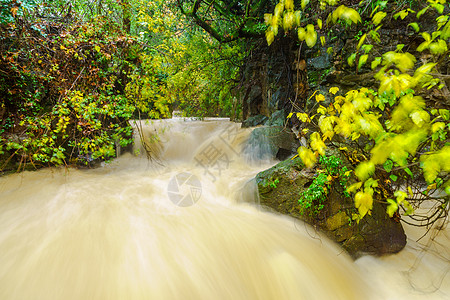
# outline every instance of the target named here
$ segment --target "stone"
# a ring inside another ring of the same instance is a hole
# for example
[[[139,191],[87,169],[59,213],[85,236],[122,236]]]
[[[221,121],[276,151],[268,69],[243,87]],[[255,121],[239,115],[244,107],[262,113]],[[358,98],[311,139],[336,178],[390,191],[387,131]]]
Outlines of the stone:
[[[294,133],[281,126],[267,126],[255,128],[251,133],[246,145],[244,147],[244,154],[249,161],[256,160],[273,159],[277,158],[283,160],[297,152],[299,144]]]
[[[276,110],[271,116],[265,123],[264,125],[267,126],[284,126],[286,119],[285,111],[283,110]]]
[[[258,115],[250,117],[249,118],[244,121],[243,121],[241,126],[242,128],[253,127],[264,124],[268,119],[268,117],[263,115]]]
[[[332,66],[331,57],[332,56],[328,55],[325,51],[325,54],[322,55],[314,58],[311,58],[307,59],[307,63],[308,67],[317,70],[323,70],[328,69]]]
[[[402,226],[399,221],[389,217],[386,213],[386,207],[379,198],[375,198],[371,215],[366,215],[359,223],[351,219],[356,210],[352,198],[344,196],[343,189],[336,179],[330,183],[328,194],[323,202],[324,207],[316,214],[312,213],[314,208],[306,211],[300,206],[299,199],[317,175],[317,170],[305,168],[299,157],[292,160],[288,159],[281,162],[269,169],[259,173],[256,177],[260,199],[260,205],[270,210],[302,220],[325,233],[330,238],[342,246],[352,257],[356,258],[364,254],[379,255],[395,253],[403,249],[406,244],[406,236]],[[336,156],[340,154],[338,150],[333,152]],[[344,162],[344,156],[340,159]]]

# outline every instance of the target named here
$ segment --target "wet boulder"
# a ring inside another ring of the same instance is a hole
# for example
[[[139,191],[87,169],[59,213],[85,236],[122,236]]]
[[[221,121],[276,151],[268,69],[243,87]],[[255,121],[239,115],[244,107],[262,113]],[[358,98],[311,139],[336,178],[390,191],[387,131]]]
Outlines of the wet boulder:
[[[315,179],[321,174],[322,170],[306,168],[299,158],[284,160],[271,168],[260,173],[256,176],[261,206],[273,211],[294,217],[304,221],[323,232],[330,238],[342,246],[352,257],[356,258],[363,254],[380,255],[399,252],[406,244],[406,236],[402,226],[398,220],[389,217],[386,213],[386,207],[380,199],[374,199],[371,215],[366,215],[360,222],[355,221],[353,217],[356,211],[352,198],[345,195],[343,186],[337,178],[326,184],[327,191],[323,197],[313,201],[309,204],[302,200],[305,194],[311,194],[311,189],[317,188]],[[318,190],[313,190],[313,195]]]
[[[267,116],[261,115],[258,115],[250,117],[249,118],[242,122],[242,128],[253,127],[264,124],[269,118]]]
[[[294,133],[288,129],[281,126],[265,126],[256,128],[253,130],[244,148],[244,155],[246,155],[249,160],[253,160],[276,159],[283,160],[293,155],[297,150],[299,143]]]

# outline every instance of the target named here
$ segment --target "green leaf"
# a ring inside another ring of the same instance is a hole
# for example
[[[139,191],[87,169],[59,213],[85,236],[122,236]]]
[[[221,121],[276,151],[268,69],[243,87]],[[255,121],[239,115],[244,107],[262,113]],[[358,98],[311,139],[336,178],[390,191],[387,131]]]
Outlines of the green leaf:
[[[416,31],[414,32],[419,32],[420,28],[417,22],[412,23],[408,24],[408,26],[410,26]]]
[[[450,38],[450,22],[449,20],[441,31],[441,33],[440,37],[445,40],[448,40],[446,39]]]
[[[372,69],[375,69],[381,62],[381,57],[377,57],[373,60],[375,61],[372,61],[371,66]]]
[[[295,11],[294,15],[295,17],[295,22],[296,26],[300,26],[301,22],[302,12],[300,11]]]
[[[407,174],[411,176],[412,179],[414,177],[412,172],[409,168],[405,168],[404,170]]]
[[[363,45],[362,48],[362,49],[365,53],[366,54],[367,54],[372,50],[373,46],[374,45],[370,45],[366,44],[367,45]]]
[[[445,121],[449,121],[450,117],[450,111],[446,109],[440,109],[438,110],[440,115]]]
[[[356,56],[356,53],[354,53],[350,55],[347,60],[349,65],[349,66],[353,66]]]
[[[368,56],[369,55],[366,54],[362,55],[359,59],[359,60],[357,68],[358,70],[367,62]]]
[[[418,19],[429,9],[429,6],[426,7],[418,12],[416,16]]]
[[[392,168],[393,168],[393,164],[392,160],[388,160],[390,159],[386,160],[384,164],[383,163],[383,167],[388,173],[391,172]]]
[[[396,182],[398,178],[399,177],[393,174],[392,173],[389,177],[392,181]]]
[[[393,16],[396,21],[399,16],[402,20],[405,19],[406,16],[408,16],[408,12],[407,10],[403,10],[399,12]]]
[[[438,3],[434,3],[430,5],[437,10],[439,14],[442,14],[444,10],[444,5]]]

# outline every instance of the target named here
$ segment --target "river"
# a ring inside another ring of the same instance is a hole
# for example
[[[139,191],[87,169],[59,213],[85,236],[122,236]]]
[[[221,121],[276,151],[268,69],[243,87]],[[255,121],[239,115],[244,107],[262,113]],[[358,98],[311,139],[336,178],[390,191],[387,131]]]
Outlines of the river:
[[[449,230],[444,231],[433,241],[414,242],[422,234],[418,228],[408,228],[408,246],[398,254],[380,258],[363,257],[354,262],[337,247],[300,221],[267,212],[257,207],[258,200],[252,177],[277,162],[251,157],[256,151],[243,147],[250,131],[226,120],[190,121],[173,119],[141,124],[142,134],[152,152],[152,159],[148,160],[140,142],[133,154],[129,153],[97,169],[54,168],[5,176],[0,179],[0,300],[49,299],[322,299],[450,299]]]

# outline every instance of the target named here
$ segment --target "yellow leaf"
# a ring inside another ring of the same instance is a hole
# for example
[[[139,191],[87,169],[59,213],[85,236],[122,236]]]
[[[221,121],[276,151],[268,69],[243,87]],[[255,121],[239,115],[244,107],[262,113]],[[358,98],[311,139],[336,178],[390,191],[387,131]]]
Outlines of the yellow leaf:
[[[266,14],[268,13],[264,14],[264,20],[266,25],[270,25],[272,24],[272,20],[273,16],[272,14]]]
[[[309,168],[313,166],[314,166],[315,163],[317,159],[313,152],[309,149],[305,147],[302,146],[298,148],[298,152],[299,156],[305,165],[305,166]]]
[[[281,3],[279,3],[275,6],[274,13],[275,16],[280,17],[282,13],[284,10],[284,4],[280,2]]]
[[[386,210],[387,213],[391,218],[398,209],[398,206],[395,200],[391,199],[387,199],[388,204],[389,204]]]
[[[330,93],[334,95],[339,91],[339,88],[337,87],[331,87],[329,90]]]
[[[378,12],[373,16],[372,20],[374,25],[378,25],[387,14],[384,12]]]
[[[305,10],[305,7],[309,4],[310,0],[302,0],[301,3],[302,10]]]
[[[304,28],[303,27],[299,27],[301,28],[298,28],[298,38],[300,41],[304,41],[306,36],[306,32]]]
[[[266,39],[269,46],[270,46],[274,39],[274,33],[273,31],[269,29],[270,30],[266,31]]]
[[[324,106],[320,105],[318,109],[317,107],[317,113],[321,114],[323,115],[327,113],[327,110]]]
[[[355,206],[358,210],[361,217],[362,219],[369,211],[369,215],[373,205],[373,200],[372,196],[368,193],[367,193],[360,191],[355,195]]]
[[[333,131],[333,125],[335,121],[335,117],[332,116],[328,117],[324,116],[326,115],[322,115],[319,119],[319,126],[323,134],[329,131]]]
[[[365,161],[360,163],[355,170],[355,174],[360,180],[364,181],[373,174],[375,170],[375,166],[373,162],[369,161]]]
[[[367,34],[364,34],[360,39],[358,44],[357,45],[357,49],[358,51],[364,42],[366,38]]]
[[[356,183],[355,183],[349,186],[346,190],[348,193],[352,193],[357,191],[357,190],[361,188],[362,184],[362,182],[358,182]]]
[[[322,29],[322,21],[320,18],[318,20],[317,18],[317,22],[319,29]]]
[[[416,110],[410,114],[410,116],[413,121],[418,127],[422,127],[424,124],[429,122],[430,120],[430,118],[429,113],[423,110]]]
[[[287,31],[292,28],[295,22],[295,20],[294,13],[292,11],[285,13],[285,14],[283,18],[283,27],[285,31]]]
[[[311,121],[310,120],[308,114],[304,113],[296,113],[297,118],[303,122]]]
[[[406,198],[407,196],[407,194],[403,191],[398,190],[394,192],[394,196],[396,197],[397,203],[401,204]]]
[[[408,189],[409,196],[412,198],[414,195],[411,187],[409,185],[407,189]]]
[[[437,131],[441,130],[445,128],[445,123],[441,122],[436,122],[438,123],[434,123],[432,126],[432,131],[433,133]]]
[[[431,184],[436,178],[440,171],[440,166],[438,161],[431,155],[426,155],[428,156],[427,158],[423,160],[423,165],[422,165],[424,176],[425,179],[428,184]],[[421,159],[422,161],[422,156]]]
[[[320,37],[321,45],[324,46],[326,42],[325,37],[326,36],[322,36]]]
[[[285,9],[288,10],[293,10],[294,8],[294,1],[292,0],[285,0],[284,5],[285,3]]]
[[[295,18],[295,22],[296,26],[299,26],[301,22],[301,18],[302,14],[301,11],[295,11],[294,14]]]
[[[345,21],[349,26],[352,22],[356,24],[356,23],[361,22],[361,18],[358,12],[355,10],[351,8],[341,5],[341,7],[343,7],[339,15],[339,17],[340,19]]]
[[[316,102],[320,102],[325,100],[325,96],[321,94],[319,94],[315,96]]]
[[[305,40],[308,47],[311,48],[316,44],[317,38],[317,33],[314,28],[314,25],[310,24],[309,23],[306,27],[306,33]]]
[[[434,42],[429,44],[429,49],[432,54],[442,54],[448,51],[447,43],[446,42],[440,39],[439,38],[438,42]]]
[[[313,132],[315,133],[311,134],[310,139],[311,148],[316,151],[321,155],[325,155],[325,152],[326,146],[322,140],[319,133],[317,132]]]

